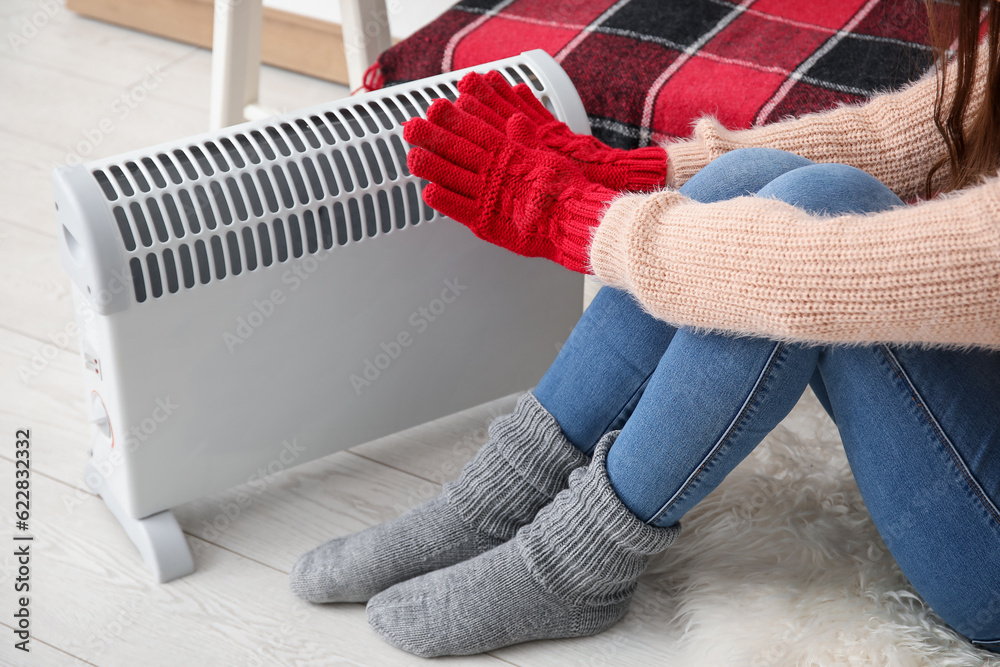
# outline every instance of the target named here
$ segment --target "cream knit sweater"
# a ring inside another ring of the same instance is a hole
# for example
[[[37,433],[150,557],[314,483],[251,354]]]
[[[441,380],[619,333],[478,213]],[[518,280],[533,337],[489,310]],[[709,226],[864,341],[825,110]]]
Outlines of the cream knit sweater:
[[[823,343],[891,342],[1000,348],[1000,179],[992,178],[980,185],[929,201],[877,214],[816,217],[779,201],[748,196],[712,204],[695,203],[671,188],[651,195],[624,195],[611,203],[594,235],[590,258],[595,274],[607,284],[631,291],[651,314],[676,325],[761,336],[776,339]],[[840,162],[868,171],[904,199],[917,195],[931,166],[947,152],[933,121],[936,81],[933,74],[898,92],[881,95],[862,105],[844,107],[745,131],[728,131],[708,117],[697,123],[691,140],[668,145],[670,187],[678,187],[717,156],[736,148],[759,146],[783,149],[819,162]]]

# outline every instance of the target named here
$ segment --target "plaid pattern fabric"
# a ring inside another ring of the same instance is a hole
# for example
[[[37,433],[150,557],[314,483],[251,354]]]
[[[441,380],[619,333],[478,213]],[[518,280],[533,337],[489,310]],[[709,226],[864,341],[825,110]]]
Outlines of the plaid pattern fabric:
[[[692,121],[705,114],[715,115],[725,127],[740,129],[864,99],[916,79],[934,63],[922,0],[827,0],[815,3],[798,0],[539,0],[464,0],[429,25],[381,55],[377,64],[386,83],[407,81],[515,55],[539,47],[554,56],[575,83],[589,115],[594,135],[614,147],[631,148],[674,137],[689,137]]]

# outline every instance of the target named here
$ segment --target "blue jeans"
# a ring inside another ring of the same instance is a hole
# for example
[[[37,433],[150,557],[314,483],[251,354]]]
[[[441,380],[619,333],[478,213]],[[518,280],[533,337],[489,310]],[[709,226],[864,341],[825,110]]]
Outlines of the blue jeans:
[[[589,453],[606,432],[622,429],[606,460],[609,476],[622,501],[641,519],[656,526],[671,526],[720,483],[790,411],[809,383],[837,425],[853,472],[871,517],[892,554],[916,591],[952,627],[985,649],[1000,650],[1000,352],[938,350],[881,344],[866,346],[811,346],[680,330],[645,313],[626,292],[602,288],[534,393],[577,447]],[[756,148],[733,151],[712,162],[681,188],[682,194],[707,203],[745,195],[774,197],[813,212],[875,212],[903,204],[890,190],[866,173],[844,165],[814,163],[783,151]]]

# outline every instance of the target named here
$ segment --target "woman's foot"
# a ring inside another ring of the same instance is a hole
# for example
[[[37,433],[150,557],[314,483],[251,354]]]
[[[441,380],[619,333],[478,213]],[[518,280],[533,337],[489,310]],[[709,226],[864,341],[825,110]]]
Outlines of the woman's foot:
[[[369,623],[381,637],[394,646],[423,657],[474,654],[530,640],[584,636],[598,633],[617,623],[626,614],[638,579],[650,557],[670,545],[680,530],[679,525],[664,529],[645,524],[623,505],[609,482],[605,465],[607,452],[617,432],[603,438],[590,465],[571,474],[568,489],[563,491],[511,540],[470,560],[400,583],[373,597],[366,606]]]
[[[290,573],[290,587],[297,596],[315,603],[363,601],[399,582],[472,558],[510,540],[521,526],[526,525],[566,484],[570,471],[586,464],[588,458],[566,439],[556,421],[529,391],[519,401],[513,413],[495,419],[489,429],[490,439],[464,468],[458,479],[445,484],[440,495],[390,521],[342,538],[333,539],[301,556]]]

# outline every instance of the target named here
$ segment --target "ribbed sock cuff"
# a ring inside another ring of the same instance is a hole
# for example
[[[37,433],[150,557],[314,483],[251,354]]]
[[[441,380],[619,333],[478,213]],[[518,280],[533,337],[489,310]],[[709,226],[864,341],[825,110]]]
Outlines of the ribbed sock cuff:
[[[630,596],[651,555],[661,552],[673,542],[680,530],[680,525],[662,528],[647,524],[631,512],[618,497],[609,480],[606,468],[607,453],[619,432],[605,434],[598,444],[588,467],[578,469],[570,475],[569,486],[538,514],[533,522],[518,532],[516,539],[523,558],[534,575],[546,588],[569,602],[602,605],[620,602]]]
[[[497,418],[491,425],[491,438],[495,439],[498,450],[514,471],[528,484],[544,495],[553,497],[566,486],[569,472],[589,463],[589,456],[578,449],[566,438],[555,418],[544,408],[530,390],[519,399],[513,414],[520,418],[503,421]]]
[[[477,530],[502,540],[510,539],[519,527],[531,521],[537,511],[566,486],[569,472],[586,464],[589,458],[569,442],[554,418],[530,392],[520,398],[512,413],[495,419],[489,429],[489,440],[471,461],[467,463],[458,479],[446,484],[442,491],[464,520]]]

